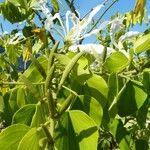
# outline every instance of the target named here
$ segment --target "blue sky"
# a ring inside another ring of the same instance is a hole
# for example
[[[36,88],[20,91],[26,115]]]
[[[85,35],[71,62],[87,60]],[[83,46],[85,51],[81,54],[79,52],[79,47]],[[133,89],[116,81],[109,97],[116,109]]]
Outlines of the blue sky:
[[[122,14],[131,10],[135,7],[134,6],[136,0],[118,0],[114,6],[108,11],[102,19],[102,21],[107,20],[114,14],[117,12],[123,13]],[[75,0],[76,4],[77,5],[75,5],[78,11],[80,12],[81,16],[82,16],[92,8],[96,6],[102,2],[104,0]],[[16,28],[16,25],[14,24],[8,23],[8,22],[3,20],[1,16],[0,18],[0,23],[2,23],[4,28],[4,30],[9,32],[14,28]],[[131,30],[133,30],[144,31],[146,27],[145,25],[139,26],[141,25],[138,25]],[[150,7],[150,1],[148,0],[147,8],[149,5]],[[4,1],[5,0],[0,0],[0,2]],[[65,0],[60,0],[60,2],[63,1]],[[65,8],[62,4],[61,7],[64,7]]]

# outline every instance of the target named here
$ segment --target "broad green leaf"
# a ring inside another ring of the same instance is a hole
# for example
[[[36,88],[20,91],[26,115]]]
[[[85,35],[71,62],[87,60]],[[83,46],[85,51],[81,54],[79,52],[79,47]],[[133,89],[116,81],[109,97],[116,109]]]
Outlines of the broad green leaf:
[[[17,109],[18,111],[17,98],[17,92],[18,88],[13,88],[11,91],[9,99],[9,103],[12,110],[14,113]]]
[[[30,80],[31,82],[35,82],[34,83],[42,81],[43,78],[42,77],[39,73],[35,66],[34,66],[32,63],[26,71],[25,71],[23,75],[27,77],[29,81]],[[42,56],[43,57],[38,58],[38,60],[42,66],[45,70],[46,72],[47,66],[47,59],[46,58]]]
[[[119,97],[117,101],[118,114],[123,117],[123,116],[127,116],[132,114],[136,112],[144,103],[147,97],[147,94],[140,85],[138,85],[130,81],[126,84],[126,86],[123,91]]]
[[[4,104],[4,100],[2,96],[0,94],[0,113],[4,112],[4,106],[5,108]]]
[[[150,49],[150,34],[146,34],[148,35],[145,35],[137,39],[134,43],[134,51],[137,53],[141,53]]]
[[[112,73],[109,77],[108,82],[109,90],[108,97],[109,103],[111,103],[115,96],[118,94],[119,87],[118,83],[119,85],[118,81],[119,83],[118,78],[118,77],[116,73]]]
[[[30,127],[29,127],[25,125],[19,124],[15,124],[17,125],[13,125],[8,127],[0,133],[0,149],[3,150],[17,150],[18,145],[20,141],[27,132],[29,131]]]
[[[25,19],[29,18],[29,16],[33,13],[32,9],[29,9],[25,3],[21,5],[23,6],[22,8],[21,6],[18,2],[15,2],[14,4],[8,1],[5,1],[1,6],[1,11],[4,17],[5,18],[12,23],[20,22],[25,20]],[[25,0],[21,0],[23,1],[19,1],[21,2],[25,2]],[[20,8],[19,6],[17,5],[20,5]]]
[[[94,121],[88,116],[84,113],[84,112],[76,110],[71,110],[73,111],[69,111],[69,115],[71,120],[74,131],[76,134],[76,138],[78,139],[79,145],[80,150],[89,150],[93,149],[93,150],[97,149],[98,139],[98,134],[97,127]]]
[[[3,109],[2,118],[4,121],[5,119],[6,125],[10,125],[11,123],[12,118],[13,114],[12,110],[9,103],[10,92],[6,93],[3,97],[4,98],[0,100],[3,100],[2,104],[4,104],[3,107],[4,105]]]
[[[144,71],[143,72],[143,84],[145,89],[148,94],[150,94],[150,72]]]
[[[126,54],[121,53],[123,52],[117,51],[119,52],[115,52],[110,55],[106,60],[104,64],[104,68],[109,71],[112,72],[119,72],[126,68],[128,65],[130,61],[129,60],[125,55]]]
[[[36,109],[36,105],[34,104],[30,104],[26,105],[21,108],[13,115],[12,122],[14,124],[20,123],[25,124],[29,126],[30,126],[32,119]]]
[[[96,150],[97,148],[98,136],[97,127],[94,121],[82,111],[75,110],[71,110],[71,111],[64,113],[62,117],[60,119],[58,123],[58,126],[56,130],[57,131],[55,137],[56,142],[55,143],[55,147],[60,150],[86,150]]]
[[[42,130],[40,131],[37,130],[37,128],[33,128],[29,130],[25,135],[20,142],[17,150],[41,150],[39,143],[40,139],[42,139],[44,136],[45,138],[45,136]]]
[[[21,50],[19,46],[15,45],[13,45],[7,44],[5,47],[6,52],[11,63],[16,65],[18,62],[18,57],[19,57],[21,53],[20,54],[21,51],[19,50]]]
[[[135,146],[134,150],[149,150],[149,147],[148,142],[142,139],[137,140],[135,142]]]
[[[55,139],[55,147],[59,150],[79,150],[79,145],[77,140],[76,137],[75,133],[72,126],[71,120],[70,120],[68,112],[65,112],[61,117],[58,122],[55,132],[54,131],[55,137],[54,135]]]
[[[84,91],[86,95],[89,95],[93,97],[100,102],[103,107],[105,105],[107,101],[106,101],[108,94],[108,86],[104,79],[101,76],[94,74],[85,82],[87,83],[85,87],[84,86]]]
[[[137,111],[136,116],[137,122],[141,128],[144,128],[145,126],[146,121],[148,112],[149,105],[148,104],[148,99],[147,99],[140,109]]]
[[[42,124],[46,122],[46,116],[47,118],[46,114],[49,114],[45,111],[47,111],[47,103],[41,103],[43,104],[38,103],[36,106],[35,114],[34,115],[32,119],[31,126],[32,127],[38,127]]]
[[[74,110],[81,110],[83,111],[93,119],[96,123],[99,128],[100,125],[102,120],[103,114],[103,110],[101,105],[95,98],[85,95],[82,96],[82,94],[75,102],[72,108]]]
[[[130,145],[129,141],[130,143],[130,138],[129,134],[126,130],[126,129],[123,125],[123,123],[119,120],[115,119],[115,121],[114,119],[110,126],[110,131],[112,135],[113,135],[116,140],[116,141],[118,144],[121,150],[130,150],[129,143]]]
[[[86,81],[88,86],[92,88],[93,88],[97,89],[100,93],[104,95],[104,97],[106,97],[107,99],[108,93],[108,88],[107,84],[104,79],[100,76],[95,74],[93,74],[91,78],[90,78]]]
[[[20,107],[24,106],[26,102],[25,101],[25,89],[23,87],[19,87],[17,91],[17,105]]]

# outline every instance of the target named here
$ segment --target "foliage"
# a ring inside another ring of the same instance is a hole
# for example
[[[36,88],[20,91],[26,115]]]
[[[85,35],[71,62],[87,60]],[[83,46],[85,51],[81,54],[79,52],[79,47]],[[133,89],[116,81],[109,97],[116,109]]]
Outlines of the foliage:
[[[61,10],[59,1],[53,0],[48,3],[53,8],[50,14],[47,3],[43,0],[36,1],[34,0],[7,0],[1,4],[0,9],[1,13],[5,19],[12,23],[26,22],[21,31],[15,30],[8,34],[1,35],[0,40],[0,45],[3,49],[0,53],[0,136],[0,149],[7,150],[38,150],[42,149],[59,150],[106,150],[110,149],[131,150],[148,150],[150,145],[149,141],[150,137],[150,73],[150,33],[147,31],[143,33],[128,32],[128,28],[132,23],[125,13],[125,18],[118,14],[117,17],[113,16],[112,20],[102,23],[98,29],[93,29],[89,32],[86,30],[94,16],[99,10],[107,4],[97,6],[91,12],[88,18],[80,19],[76,13],[71,13],[66,14],[66,24],[69,17],[72,19],[73,24],[72,28],[64,27],[63,19],[58,14]],[[97,40],[99,43],[86,48],[82,42],[85,38],[93,34],[97,34]],[[143,11],[145,5],[145,1],[138,0],[135,9],[132,13],[136,16],[142,13],[140,16],[143,20]],[[36,16],[43,26],[38,27],[37,22],[33,20]],[[71,50],[71,46],[75,46],[75,50]],[[62,39],[59,43],[59,35]],[[73,12],[75,8],[70,8]],[[64,36],[60,31],[64,32]]]

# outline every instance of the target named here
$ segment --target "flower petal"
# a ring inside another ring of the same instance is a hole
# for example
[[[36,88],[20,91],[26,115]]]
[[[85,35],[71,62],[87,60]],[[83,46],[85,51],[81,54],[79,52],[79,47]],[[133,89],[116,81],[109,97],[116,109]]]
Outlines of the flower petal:
[[[130,31],[126,33],[119,38],[119,42],[123,43],[124,42],[127,40],[134,38],[142,34],[141,32],[134,31]]]

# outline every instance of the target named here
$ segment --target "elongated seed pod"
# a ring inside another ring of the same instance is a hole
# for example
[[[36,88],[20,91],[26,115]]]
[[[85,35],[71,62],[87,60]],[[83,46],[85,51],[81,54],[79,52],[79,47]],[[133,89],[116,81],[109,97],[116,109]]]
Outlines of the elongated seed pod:
[[[46,79],[46,74],[44,69],[37,59],[31,55],[31,59],[33,63],[37,69],[44,79]]]
[[[75,56],[74,57],[66,67],[63,73],[62,77],[58,86],[58,88],[57,95],[58,93],[59,92],[67,77],[73,68],[76,64],[77,62],[80,58],[81,57],[86,53],[84,51],[79,53]]]

